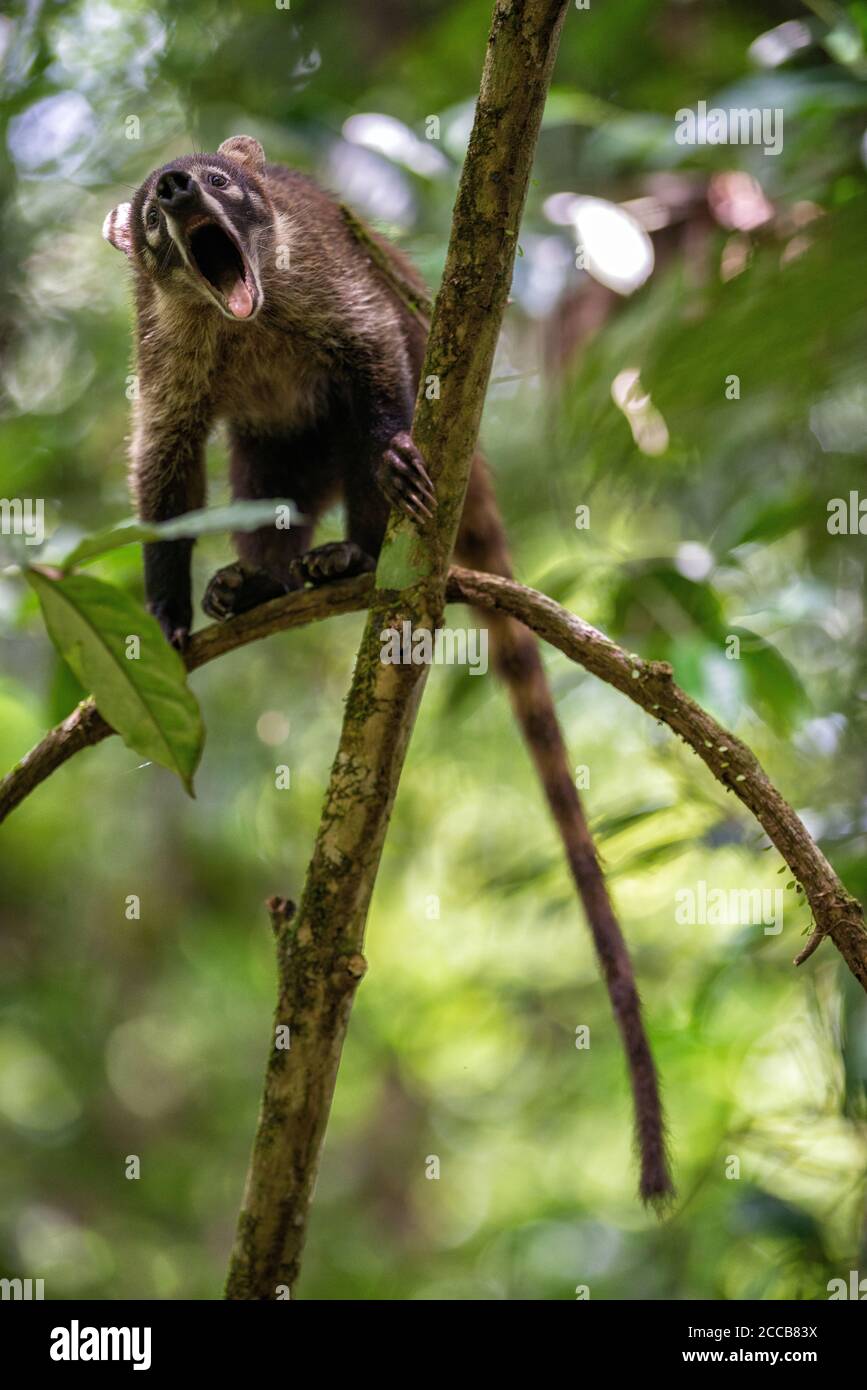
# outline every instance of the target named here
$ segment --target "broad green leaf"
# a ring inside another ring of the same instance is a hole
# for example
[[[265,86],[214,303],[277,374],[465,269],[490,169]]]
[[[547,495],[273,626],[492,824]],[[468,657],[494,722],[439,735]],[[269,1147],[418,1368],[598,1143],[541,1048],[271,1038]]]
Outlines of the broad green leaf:
[[[630,114],[585,91],[571,90],[563,88],[553,87],[549,91],[543,114],[543,128],[572,123],[585,126],[599,126],[605,121],[611,121],[625,118]]]
[[[786,1238],[794,1237],[811,1243],[814,1249],[821,1249],[821,1231],[818,1222],[812,1213],[797,1205],[757,1186],[748,1185],[739,1193],[740,1201],[735,1213],[735,1220],[745,1229],[752,1232]]]
[[[46,705],[47,714],[52,724],[61,723],[90,692],[83,688],[66,661],[56,654],[47,694]]]
[[[613,837],[620,833],[671,809],[673,804],[671,801],[656,801],[629,811],[600,817],[594,821],[592,829],[595,839],[600,840]]]
[[[449,719],[466,717],[477,711],[488,694],[490,687],[488,682],[470,677],[470,670],[465,666],[456,666],[443,672],[445,689],[442,697],[442,717]]]
[[[617,631],[658,637],[661,633],[668,639],[699,634],[711,643],[718,644],[725,634],[721,601],[710,583],[690,579],[681,574],[665,559],[652,559],[632,565],[625,569],[614,597],[613,627]]]
[[[608,869],[607,874],[610,879],[641,873],[661,866],[687,853],[695,848],[695,837],[690,835],[646,846],[626,856],[615,866]]]
[[[180,656],[167,644],[155,619],[122,590],[88,576],[76,575],[55,579],[38,570],[28,569],[25,576],[37,594],[51,639],[83,687],[92,691],[98,710],[132,750],[176,772],[192,796],[192,777],[201,755],[204,733],[199,706],[186,681],[186,671]],[[132,637],[139,638],[139,656],[126,654],[133,651]]]
[[[508,897],[520,892],[531,884],[537,886],[558,868],[557,860],[554,856],[534,853],[526,856],[520,862],[511,864],[502,871],[494,874],[485,880],[482,890]]]
[[[278,507],[287,508],[291,524],[297,524],[302,519],[294,504],[286,499],[268,499],[259,501],[239,501],[220,508],[190,512],[163,523],[144,523],[129,521],[82,539],[66,555],[59,557],[51,556],[50,562],[67,571],[91,561],[108,552],[130,544],[162,540],[191,539],[207,534],[228,531],[250,531],[275,523]]]
[[[718,536],[718,542],[728,548],[733,549],[741,545],[759,542],[770,543],[815,520],[816,512],[816,500],[813,490],[808,487],[802,487],[783,495],[778,495],[758,506],[754,497],[743,499],[733,512],[726,525],[729,536]]]
[[[809,698],[797,672],[773,644],[746,628],[734,627],[730,631],[740,639],[740,662],[745,681],[747,696],[753,707],[777,733],[784,736],[789,734],[809,707]]]

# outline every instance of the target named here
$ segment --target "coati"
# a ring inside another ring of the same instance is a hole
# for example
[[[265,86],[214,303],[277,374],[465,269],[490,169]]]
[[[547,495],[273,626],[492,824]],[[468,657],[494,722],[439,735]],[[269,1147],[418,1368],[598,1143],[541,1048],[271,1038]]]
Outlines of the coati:
[[[426,331],[350,230],[335,199],[301,173],[267,162],[261,145],[248,135],[227,139],[214,154],[186,155],[149,174],[132,199],[107,215],[103,235],[129,258],[135,277],[138,387],[131,448],[131,484],[141,520],[162,521],[204,505],[205,445],[212,424],[223,420],[228,430],[232,492],[236,499],[291,497],[305,520],[287,531],[271,527],[234,537],[239,559],[215,573],[202,600],[206,614],[221,621],[295,588],[374,569],[392,505],[422,526],[436,506],[435,490],[410,433]],[[613,912],[575,787],[535,640],[524,627],[496,612],[488,616],[498,669],[506,682],[581,893],[629,1060],[645,1200],[670,1194],[657,1081],[627,950]],[[170,643],[183,649],[191,627],[190,540],[144,545],[147,602]],[[455,554],[468,566],[509,577],[511,572],[505,537],[483,458],[475,456]],[[312,547],[316,520],[337,497],[346,507],[346,540]],[[369,232],[404,281],[424,296],[425,286],[407,258],[387,241]]]

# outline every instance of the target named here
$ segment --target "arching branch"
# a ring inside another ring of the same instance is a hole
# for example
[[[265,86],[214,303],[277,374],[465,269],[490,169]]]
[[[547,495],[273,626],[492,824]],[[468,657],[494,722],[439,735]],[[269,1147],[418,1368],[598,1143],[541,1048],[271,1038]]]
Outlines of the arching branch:
[[[867,933],[860,904],[849,894],[791,806],[771,782],[750,749],[714,719],[677,686],[667,663],[641,661],[544,594],[509,580],[453,567],[448,576],[447,600],[507,613],[674,731],[701,758],[715,779],[733,793],[753,814],[804,889],[818,928],[795,960],[798,965],[808,958],[825,935],[830,937],[854,975],[867,992]],[[191,670],[255,641],[335,615],[365,610],[373,592],[373,577],[368,575],[272,601],[228,623],[208,627],[193,638],[186,658]],[[114,734],[89,699],[50,732],[0,783],[0,821],[73,755]]]
[[[662,662],[646,662],[624,650],[545,595],[512,582],[455,568],[450,574],[449,597],[500,610],[527,624],[536,634],[618,690],[681,737],[703,761],[718,782],[736,795],[758,820],[804,890],[818,929],[794,963],[801,964],[815,949],[823,935],[829,935],[862,987],[867,991],[867,935],[861,906],[848,892],[794,810],[773,785],[751,750],[707,713],[674,683],[671,666]]]

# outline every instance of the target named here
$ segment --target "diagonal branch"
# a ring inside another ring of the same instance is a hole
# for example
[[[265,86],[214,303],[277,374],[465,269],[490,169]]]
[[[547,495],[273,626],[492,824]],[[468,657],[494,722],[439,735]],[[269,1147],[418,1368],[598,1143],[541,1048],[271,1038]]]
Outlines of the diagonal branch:
[[[512,276],[519,227],[544,106],[568,0],[496,0],[474,123],[457,195],[444,274],[434,307],[411,433],[436,484],[438,511],[420,535],[409,521],[392,513],[379,559],[369,614],[360,645],[322,816],[280,985],[275,1025],[292,1024],[292,1051],[272,1048],[226,1291],[229,1299],[273,1299],[280,1286],[295,1288],[324,1134],[355,988],[364,968],[362,952],[366,919],[389,819],[427,673],[425,665],[382,663],[380,633],[406,623],[431,633],[441,626],[448,570],[462,511],[485,395]],[[439,385],[436,394],[424,390],[432,379]]]

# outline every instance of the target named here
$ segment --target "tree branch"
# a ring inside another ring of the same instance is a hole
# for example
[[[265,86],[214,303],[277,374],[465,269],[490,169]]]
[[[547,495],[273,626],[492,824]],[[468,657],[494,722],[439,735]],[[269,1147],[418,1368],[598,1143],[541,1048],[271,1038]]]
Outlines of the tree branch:
[[[443,279],[434,307],[411,432],[436,485],[438,511],[420,535],[409,521],[392,513],[379,559],[370,610],[358,652],[340,738],[278,1000],[276,1022],[292,1025],[292,1053],[272,1048],[226,1292],[230,1299],[272,1299],[278,1286],[295,1287],[316,1175],[354,989],[363,967],[364,928],[389,818],[427,673],[425,665],[382,663],[380,633],[403,623],[432,632],[441,625],[448,568],[462,511],[483,405],[512,275],[518,234],[541,118],[568,0],[496,0],[471,139],[459,185]],[[435,378],[439,391],[429,397],[424,387]]]
[[[507,613],[530,626],[538,635],[614,687],[675,732],[697,753],[719,783],[734,793],[755,816],[805,891],[818,929],[794,963],[801,964],[813,952],[824,934],[830,936],[863,988],[867,991],[867,937],[861,905],[849,894],[799,818],[770,781],[751,749],[716,721],[674,683],[669,663],[647,662],[622,650],[605,636],[539,592],[498,578],[454,568],[450,574],[449,597]]]
[[[867,938],[860,904],[849,894],[791,806],[776,789],[749,748],[704,711],[677,686],[667,663],[647,662],[629,654],[596,629],[538,591],[501,578],[453,567],[448,574],[447,600],[507,613],[601,680],[619,690],[652,717],[669,726],[702,759],[715,779],[736,795],[755,817],[804,889],[818,927],[794,961],[799,965],[809,958],[825,935],[831,938],[855,977],[867,991]],[[227,623],[212,625],[194,636],[186,656],[190,670],[257,640],[339,614],[363,610],[370,604],[374,579],[367,575],[318,589],[286,595]],[[0,782],[0,821],[74,754],[114,734],[89,698],[51,732]]]

